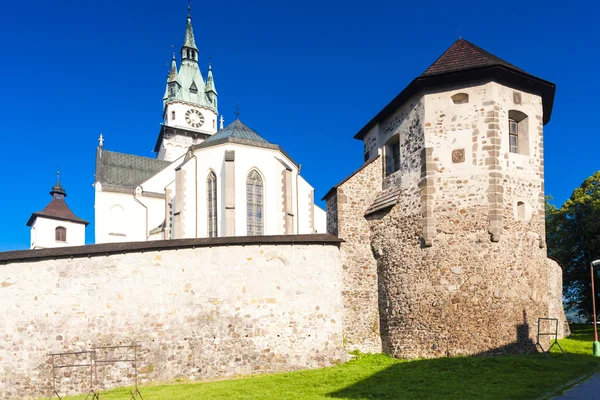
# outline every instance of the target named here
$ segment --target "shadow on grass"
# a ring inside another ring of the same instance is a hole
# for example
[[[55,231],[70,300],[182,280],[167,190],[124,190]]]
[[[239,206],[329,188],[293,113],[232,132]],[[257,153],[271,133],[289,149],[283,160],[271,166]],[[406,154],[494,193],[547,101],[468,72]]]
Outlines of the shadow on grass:
[[[352,385],[337,391],[328,393],[328,397],[354,399],[531,399],[554,393],[558,388],[599,367],[599,359],[591,355],[586,349],[591,347],[593,330],[589,330],[587,326],[573,328],[574,339],[566,339],[559,341],[567,353],[567,360],[556,346],[550,354],[550,361],[541,353],[533,353],[526,359],[523,354],[506,354],[515,351],[522,351],[523,346],[534,345],[529,340],[524,325],[517,328],[517,342],[494,350],[482,355],[407,361],[400,360],[386,368]],[[504,353],[505,355],[490,357],[486,355]],[[529,343],[519,342],[525,338]],[[368,355],[359,355],[359,357],[371,357]]]

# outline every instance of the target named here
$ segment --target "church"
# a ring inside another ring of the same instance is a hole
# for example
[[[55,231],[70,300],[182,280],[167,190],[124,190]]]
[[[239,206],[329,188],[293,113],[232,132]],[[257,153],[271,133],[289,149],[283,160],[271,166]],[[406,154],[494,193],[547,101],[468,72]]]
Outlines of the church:
[[[205,80],[199,66],[199,51],[195,42],[189,5],[187,22],[179,67],[174,53],[163,99],[163,122],[155,145],[156,159],[106,150],[101,135],[96,153],[95,186],[95,242],[100,243],[207,237],[326,233],[326,212],[314,204],[314,189],[300,174],[300,165],[279,146],[266,140],[238,118],[225,127],[223,116],[218,114],[218,94],[210,64]]]

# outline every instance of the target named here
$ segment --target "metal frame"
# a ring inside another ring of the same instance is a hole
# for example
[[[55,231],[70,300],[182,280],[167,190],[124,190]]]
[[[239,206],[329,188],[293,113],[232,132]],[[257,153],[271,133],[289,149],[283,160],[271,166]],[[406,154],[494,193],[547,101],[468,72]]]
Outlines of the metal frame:
[[[554,318],[538,318],[538,322],[536,342],[534,346],[529,350],[525,356],[525,358],[534,350],[539,347],[546,358],[546,359],[550,360],[549,356],[548,354],[554,345],[557,345],[560,349],[565,358],[568,359],[566,354],[560,345],[557,338],[558,334],[558,319]],[[541,321],[554,321],[554,332],[540,332],[540,327]],[[554,336],[554,340],[548,349],[549,350],[544,349],[540,342],[540,336]]]
[[[138,345],[122,345],[120,346],[103,346],[91,347],[95,354],[96,350],[100,350],[129,349],[127,350],[133,349],[133,359],[129,358],[117,359],[104,359],[106,360],[98,359],[95,360],[96,365],[101,364],[113,364],[119,362],[131,362],[134,370],[134,380],[135,386],[134,390],[130,391],[131,396],[129,400],[137,400],[139,399],[144,400],[138,388],[138,370],[137,366],[138,356],[138,349],[142,346]]]
[[[93,389],[95,366],[95,351],[91,351],[69,352],[57,353],[53,353],[47,354],[52,357],[53,388],[53,391],[49,398],[49,400],[56,396],[58,400],[62,400],[62,399],[58,392],[56,385],[56,373],[57,369],[65,368],[90,367],[90,392],[86,395],[85,399],[95,400],[99,400],[99,396],[97,392]],[[89,363],[81,364],[71,364],[57,365],[55,361],[55,357],[59,356],[78,355],[82,354],[89,354]],[[90,399],[90,395],[92,396]]]

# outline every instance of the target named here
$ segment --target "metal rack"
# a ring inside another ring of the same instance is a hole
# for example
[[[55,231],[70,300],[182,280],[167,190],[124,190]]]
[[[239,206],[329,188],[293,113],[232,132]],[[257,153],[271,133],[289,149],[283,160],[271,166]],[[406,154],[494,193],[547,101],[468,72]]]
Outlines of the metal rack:
[[[85,400],[99,400],[99,392],[94,389],[94,374],[97,380],[97,371],[96,369],[98,365],[109,365],[121,362],[130,362],[134,371],[134,389],[130,391],[131,396],[129,400],[144,400],[138,388],[138,368],[137,368],[140,345],[125,345],[121,346],[97,346],[88,351],[53,353],[47,355],[52,356],[52,372],[53,376],[52,393],[48,399],[51,400],[55,395],[59,400],[63,400],[58,392],[57,383],[57,370],[64,368],[80,368],[85,367],[89,368],[89,376],[90,392],[86,395]],[[125,349],[128,354],[122,358],[116,357],[101,359],[97,357],[98,352],[110,352],[110,350]],[[86,360],[75,361],[69,364],[63,364],[57,363],[57,357],[68,356],[82,356],[85,355]]]
[[[538,318],[536,343],[533,346],[527,353],[525,356],[526,359],[531,352],[539,347],[546,358],[550,360],[549,356],[548,354],[554,345],[557,345],[560,349],[564,357],[568,359],[566,354],[560,345],[557,338],[558,334],[558,319],[554,318]],[[554,332],[540,332],[541,324],[542,321],[549,321],[554,322]],[[554,336],[553,341],[548,350],[545,350],[540,342],[540,336]]]
[[[104,346],[92,347],[93,351],[103,351],[121,349],[133,350],[133,358],[129,357],[125,358],[121,358],[101,359],[96,358],[95,365],[103,365],[113,364],[119,362],[131,362],[134,370],[134,383],[135,385],[134,390],[130,391],[131,395],[130,400],[137,400],[139,399],[144,400],[138,388],[138,371],[137,367],[138,355],[138,349],[142,346],[138,345],[123,345],[121,346]]]
[[[55,396],[60,400],[62,399],[58,392],[56,384],[56,373],[58,369],[67,368],[74,368],[85,367],[90,368],[89,372],[90,384],[90,392],[86,395],[85,400],[99,400],[99,394],[93,389],[95,366],[95,351],[81,351],[79,352],[74,352],[52,353],[47,355],[52,357],[53,390],[51,396],[50,394],[49,400]],[[68,364],[56,364],[56,357],[68,356],[85,355],[89,355],[89,362],[80,361],[80,362]]]

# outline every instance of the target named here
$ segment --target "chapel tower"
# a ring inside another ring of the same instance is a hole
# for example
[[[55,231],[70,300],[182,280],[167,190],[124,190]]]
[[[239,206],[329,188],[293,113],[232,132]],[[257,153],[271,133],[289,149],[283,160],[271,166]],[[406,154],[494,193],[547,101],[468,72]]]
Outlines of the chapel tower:
[[[180,51],[181,63],[178,70],[176,58],[174,52],[163,101],[163,122],[154,151],[157,152],[157,159],[168,161],[173,161],[182,156],[191,145],[198,144],[215,133],[217,129],[218,110],[217,105],[217,95],[212,68],[209,64],[207,79],[205,82],[199,67],[199,51],[196,45],[192,23],[190,7],[188,3],[188,13],[184,41]]]
[[[52,248],[59,247],[85,245],[85,228],[90,223],[78,217],[70,210],[64,199],[68,195],[60,182],[60,173],[57,173],[58,177],[57,182],[52,188],[50,194],[53,198],[48,205],[41,211],[33,213],[27,222],[27,226],[31,227],[30,236],[31,236],[30,247],[32,249]]]

